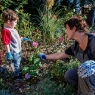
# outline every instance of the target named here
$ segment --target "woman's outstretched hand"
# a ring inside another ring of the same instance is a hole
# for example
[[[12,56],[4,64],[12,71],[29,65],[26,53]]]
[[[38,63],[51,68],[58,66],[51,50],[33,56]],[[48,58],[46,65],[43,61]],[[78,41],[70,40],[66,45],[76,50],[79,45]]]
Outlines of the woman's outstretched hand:
[[[43,53],[41,53],[37,55],[39,56],[39,57],[44,60],[46,59],[46,55]]]

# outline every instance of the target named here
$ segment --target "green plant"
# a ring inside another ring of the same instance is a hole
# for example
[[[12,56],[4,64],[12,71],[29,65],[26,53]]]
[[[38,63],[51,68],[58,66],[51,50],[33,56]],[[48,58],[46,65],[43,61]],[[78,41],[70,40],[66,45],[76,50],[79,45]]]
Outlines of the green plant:
[[[68,65],[63,62],[65,61],[56,61],[56,63],[51,66],[51,70],[48,72],[51,74],[51,78],[57,78],[61,79],[64,75],[64,74],[68,69]]]
[[[62,19],[57,18],[57,15],[56,15],[52,13],[51,12],[50,10],[47,14],[47,12],[45,13],[41,13],[40,11],[41,15],[41,19],[40,17],[41,20],[39,28],[41,32],[42,38],[44,43],[48,43],[46,42],[50,43],[50,42],[55,40],[56,38],[57,37],[58,37],[57,33],[60,33],[61,36],[62,32],[65,32],[63,30],[62,23]]]
[[[52,42],[56,41],[56,38],[57,40],[60,36],[64,36],[65,37],[66,33],[65,35],[65,31],[64,22],[73,16],[75,14],[71,11],[66,9],[68,8],[65,7],[59,10],[55,11],[51,9],[48,9],[46,5],[44,8],[44,11],[42,11],[39,9],[38,9],[40,16],[38,17],[37,15],[38,20],[40,23],[38,27],[37,27],[39,31],[40,29],[41,39],[43,40],[41,40],[44,45],[48,44],[48,43],[52,45]],[[63,13],[62,16],[59,15],[64,11],[64,15]],[[67,37],[64,39],[66,39],[67,42]],[[36,16],[35,17],[36,19]]]
[[[30,23],[30,14],[29,13],[25,13],[24,10],[25,9],[19,9],[21,10],[16,10],[17,13],[19,17],[19,21],[16,27],[19,32],[22,36],[30,36],[28,37],[32,38],[32,33],[35,29],[32,23],[31,21]]]
[[[69,65],[69,69],[77,67],[82,63],[76,58],[71,57],[70,61],[68,62],[70,63],[66,63]]]
[[[51,78],[55,79],[54,78],[56,79],[57,77],[57,80],[61,81],[59,80],[63,79],[63,77],[66,71],[72,68],[78,67],[80,64],[80,62],[76,59],[71,58],[70,60],[69,58],[69,62],[59,61],[61,60],[55,61],[55,62],[51,67],[50,69],[52,70],[48,70],[49,75],[50,73]]]
[[[35,58],[32,54],[29,59],[29,63],[28,61],[29,66],[24,66],[22,72],[23,70],[23,74],[27,74],[26,73],[30,74],[31,77],[37,77],[39,74],[39,70],[38,69],[41,65],[40,59],[39,58]]]
[[[3,0],[0,0],[0,11],[2,11],[6,9],[12,9],[13,10],[23,8],[24,5],[27,4],[27,0],[23,0],[25,1],[21,0],[16,1],[16,0],[15,1],[11,0],[5,0],[7,1]]]
[[[11,93],[7,90],[3,89],[1,90],[0,91],[0,95],[15,95],[17,94]]]
[[[24,75],[25,74],[27,73],[32,77],[38,77],[39,75],[39,67],[43,66],[42,65],[39,57],[38,56],[39,51],[38,50],[35,46],[34,49],[34,53],[30,55],[30,56],[28,60],[29,60],[27,65],[23,67],[22,71]]]
[[[1,88],[5,89],[9,86],[8,85],[5,80],[5,75],[3,75],[4,73],[2,74],[2,78],[0,75],[0,89],[3,89]],[[6,78],[7,78],[7,77],[6,76]],[[1,95],[1,94],[0,93],[0,95]]]
[[[54,81],[53,81],[48,78],[46,78],[42,80],[37,84],[36,83],[36,88],[35,90],[35,85],[31,85],[30,88],[31,92],[28,94],[26,91],[25,95],[77,95],[73,93],[76,93],[73,91],[73,87],[71,86],[66,86],[65,88],[64,84],[58,84]]]

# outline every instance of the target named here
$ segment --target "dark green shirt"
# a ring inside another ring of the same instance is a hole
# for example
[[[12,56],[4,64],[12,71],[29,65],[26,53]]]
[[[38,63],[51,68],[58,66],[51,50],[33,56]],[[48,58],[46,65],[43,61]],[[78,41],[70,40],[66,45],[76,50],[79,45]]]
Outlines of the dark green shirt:
[[[68,48],[65,50],[65,53],[69,55],[74,56],[77,58],[79,58],[77,59],[81,62],[84,62],[88,60],[95,60],[95,35],[93,34],[88,33],[87,36],[88,34],[88,43],[86,49],[83,51],[79,46],[78,42],[77,41],[73,42],[75,43],[73,44]]]

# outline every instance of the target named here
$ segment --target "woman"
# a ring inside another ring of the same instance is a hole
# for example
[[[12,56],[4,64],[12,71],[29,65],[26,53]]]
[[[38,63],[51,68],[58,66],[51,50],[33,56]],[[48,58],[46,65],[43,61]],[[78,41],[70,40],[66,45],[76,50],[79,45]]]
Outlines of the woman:
[[[67,35],[69,40],[70,40],[74,39],[75,41],[72,45],[63,52],[59,53],[52,54],[48,55],[46,55],[42,53],[39,56],[43,59],[54,59],[54,60],[66,58],[70,56],[72,56],[76,57],[81,63],[85,63],[83,62],[90,60],[95,60],[95,36],[89,33],[87,33],[88,31],[88,26],[86,22],[83,18],[78,16],[75,16],[73,17],[64,23],[66,29],[66,33]],[[78,95],[82,95],[80,94],[82,91],[83,95],[94,95],[94,88],[95,83],[93,82],[95,79],[94,74],[91,76],[85,78],[79,77],[77,71],[78,73],[78,68],[74,68],[70,70],[69,70],[66,72],[64,78],[65,76],[66,81],[74,85],[77,85],[78,83]]]

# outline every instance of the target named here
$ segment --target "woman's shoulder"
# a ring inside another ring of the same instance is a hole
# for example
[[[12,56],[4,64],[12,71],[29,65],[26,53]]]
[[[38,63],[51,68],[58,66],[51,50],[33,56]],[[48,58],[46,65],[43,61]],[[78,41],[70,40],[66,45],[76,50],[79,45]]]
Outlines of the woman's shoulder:
[[[88,42],[90,47],[95,48],[95,34],[91,33],[89,33],[88,36]]]
[[[95,34],[93,33],[88,33],[87,36],[88,34],[88,38],[90,41],[95,40]]]
[[[95,33],[87,33],[87,35],[91,37],[91,36],[95,36]]]

